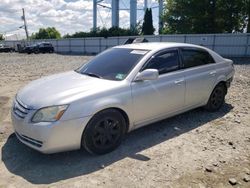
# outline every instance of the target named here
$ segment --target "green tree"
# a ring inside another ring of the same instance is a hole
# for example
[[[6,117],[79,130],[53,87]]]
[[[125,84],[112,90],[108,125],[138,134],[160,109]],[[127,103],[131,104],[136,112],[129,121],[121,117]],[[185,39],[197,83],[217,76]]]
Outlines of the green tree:
[[[135,30],[125,29],[116,27],[112,27],[108,29],[106,28],[97,28],[94,32],[93,28],[90,32],[77,32],[71,35],[70,34],[66,34],[63,38],[78,38],[95,37],[106,37],[104,38],[115,36],[130,36],[139,35],[139,31],[137,29]]]
[[[4,38],[2,34],[0,34],[0,41],[3,40],[4,40]]]
[[[54,27],[49,27],[45,28],[40,28],[38,32],[37,33],[33,33],[31,37],[33,39],[57,39],[61,38],[61,35],[59,31]]]
[[[187,0],[167,0],[167,5],[163,17],[165,25],[164,28],[163,33],[220,33],[229,32],[227,33],[236,32],[243,32],[245,25],[245,12],[246,3],[243,2],[248,0]]]
[[[244,17],[246,28],[247,33],[250,33],[250,0],[244,0],[244,8],[243,6],[244,12],[245,12]]]
[[[243,0],[218,0],[217,5],[218,3],[218,8],[216,13],[218,18],[217,17],[217,22],[219,27],[222,33],[223,32],[229,33],[236,32],[243,32],[245,26],[246,26],[244,18],[245,18],[245,6],[248,6],[246,5],[245,5]]]
[[[142,27],[142,34],[145,35],[153,35],[155,30],[155,28],[153,26],[152,13],[152,9],[150,8],[151,9],[146,9],[144,17],[144,19]]]

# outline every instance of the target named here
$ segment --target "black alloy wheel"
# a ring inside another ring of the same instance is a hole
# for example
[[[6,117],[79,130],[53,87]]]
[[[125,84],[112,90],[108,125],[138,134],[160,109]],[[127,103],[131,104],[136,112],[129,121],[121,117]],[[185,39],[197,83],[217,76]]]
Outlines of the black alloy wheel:
[[[225,100],[226,91],[226,87],[222,84],[218,84],[214,89],[211,95],[210,96],[209,100],[206,106],[205,107],[207,110],[212,112],[215,111],[219,110],[220,108],[223,104]]]
[[[116,110],[112,109],[108,109],[100,112],[95,115],[90,121],[87,125],[83,134],[82,139],[82,145],[88,152],[96,154],[104,154],[112,151],[119,146],[125,134],[126,130],[126,122],[124,118],[120,112]]]
[[[92,138],[93,140],[93,142],[96,148],[101,148],[101,149],[105,148],[109,148],[114,143],[118,140],[122,133],[122,128],[119,124],[119,121],[112,117],[107,117],[107,118],[100,120],[96,125],[94,129],[94,133]]]

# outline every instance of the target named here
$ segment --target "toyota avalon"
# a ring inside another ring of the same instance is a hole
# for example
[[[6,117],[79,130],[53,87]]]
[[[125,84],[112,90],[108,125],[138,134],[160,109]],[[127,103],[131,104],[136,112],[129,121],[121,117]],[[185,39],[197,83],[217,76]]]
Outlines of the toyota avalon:
[[[14,99],[12,111],[12,120],[16,136],[23,143],[34,149],[44,153],[52,153],[83,148],[92,153],[103,154],[111,151],[118,147],[126,133],[143,126],[184,112],[199,107],[203,107],[209,111],[216,111],[222,106],[234,74],[233,62],[220,56],[212,50],[200,46],[181,43],[139,43],[113,47],[101,53],[76,70],[49,76],[33,81],[19,91]]]

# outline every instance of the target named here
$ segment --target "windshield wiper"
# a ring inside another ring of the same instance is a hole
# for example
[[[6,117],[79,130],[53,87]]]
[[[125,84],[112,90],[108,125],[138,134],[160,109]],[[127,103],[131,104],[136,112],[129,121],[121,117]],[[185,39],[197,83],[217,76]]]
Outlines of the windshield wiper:
[[[91,73],[85,72],[81,73],[89,76],[99,78],[103,78],[99,75],[94,73],[89,72]]]

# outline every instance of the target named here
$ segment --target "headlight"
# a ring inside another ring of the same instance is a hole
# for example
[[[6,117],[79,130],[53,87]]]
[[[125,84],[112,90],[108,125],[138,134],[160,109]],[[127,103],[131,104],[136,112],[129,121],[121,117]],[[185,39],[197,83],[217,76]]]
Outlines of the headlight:
[[[35,113],[32,119],[32,122],[36,122],[34,123],[41,122],[53,122],[59,120],[66,110],[68,106],[69,105],[62,105],[58,106],[54,106],[42,108]]]

